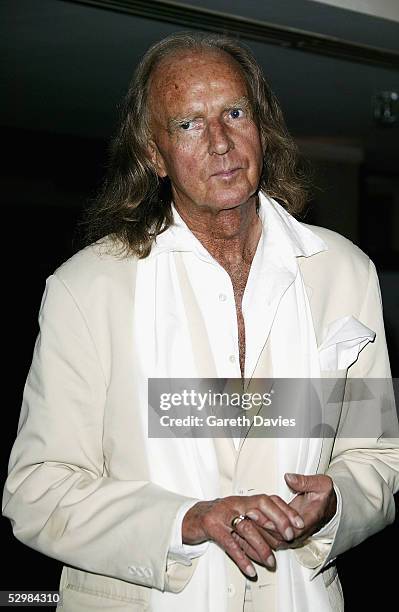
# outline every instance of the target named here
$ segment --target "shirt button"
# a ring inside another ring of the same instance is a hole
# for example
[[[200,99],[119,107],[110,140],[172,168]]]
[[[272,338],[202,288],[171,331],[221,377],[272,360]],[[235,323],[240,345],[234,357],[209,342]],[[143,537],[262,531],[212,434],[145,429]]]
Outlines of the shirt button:
[[[224,302],[225,302],[227,298],[226,294],[222,293],[220,293],[219,296],[219,301]]]
[[[229,356],[229,360],[231,363],[235,363],[236,361],[236,359],[235,354],[234,356],[233,354]]]
[[[229,597],[233,597],[235,594],[235,588],[233,584],[230,584],[227,589],[228,595]]]
[[[238,489],[238,493],[239,495],[243,495],[245,494],[245,490],[243,488],[239,488],[241,489]]]

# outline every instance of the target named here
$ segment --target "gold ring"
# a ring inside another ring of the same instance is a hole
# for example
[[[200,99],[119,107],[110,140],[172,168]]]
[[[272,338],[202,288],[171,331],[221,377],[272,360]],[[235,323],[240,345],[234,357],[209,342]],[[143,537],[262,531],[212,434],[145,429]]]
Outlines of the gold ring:
[[[232,527],[234,531],[235,529],[239,523],[247,518],[245,515],[241,514],[239,515],[234,517],[231,522],[231,527]]]

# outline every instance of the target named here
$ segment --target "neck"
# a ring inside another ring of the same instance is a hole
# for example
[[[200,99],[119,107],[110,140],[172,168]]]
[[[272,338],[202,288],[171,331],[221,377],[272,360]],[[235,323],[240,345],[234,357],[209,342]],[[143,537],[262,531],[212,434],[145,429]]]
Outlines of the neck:
[[[241,265],[250,265],[253,259],[261,233],[261,222],[257,213],[257,196],[253,196],[246,203],[230,209],[216,211],[209,209],[198,209],[194,210],[180,209],[177,202],[175,205],[180,215],[192,232],[208,251],[221,265],[227,269]]]

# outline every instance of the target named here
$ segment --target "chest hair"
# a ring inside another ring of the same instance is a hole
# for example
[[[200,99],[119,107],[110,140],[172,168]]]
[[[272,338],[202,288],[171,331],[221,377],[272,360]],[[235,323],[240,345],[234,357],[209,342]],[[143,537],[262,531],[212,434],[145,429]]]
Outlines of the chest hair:
[[[238,333],[239,357],[241,376],[244,377],[245,365],[245,326],[242,311],[242,301],[249,274],[251,263],[242,263],[235,265],[228,264],[225,268],[229,275],[232,282],[233,290],[235,299]]]

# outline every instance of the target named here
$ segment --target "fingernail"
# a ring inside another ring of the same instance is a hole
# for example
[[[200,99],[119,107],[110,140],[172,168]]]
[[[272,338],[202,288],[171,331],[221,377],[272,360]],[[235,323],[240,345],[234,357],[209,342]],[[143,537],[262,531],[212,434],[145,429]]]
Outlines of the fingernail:
[[[287,473],[286,476],[287,479],[294,483],[298,481],[296,474],[291,473]]]
[[[267,558],[266,563],[266,565],[271,569],[275,567],[275,559],[273,555],[271,555]]]
[[[298,528],[302,529],[304,526],[304,521],[299,517],[295,517],[293,520],[294,525]]]
[[[285,530],[284,534],[286,539],[288,540],[292,540],[294,537],[294,533],[291,527],[289,527]]]
[[[245,572],[249,577],[254,578],[257,576],[256,570],[255,570],[253,566],[249,565],[248,565]]]
[[[253,511],[248,511],[250,512],[246,512],[246,516],[252,520],[257,521],[259,519],[259,515],[257,513]]]
[[[265,523],[264,528],[269,529],[274,529],[275,531],[275,526],[273,522],[269,521]]]

